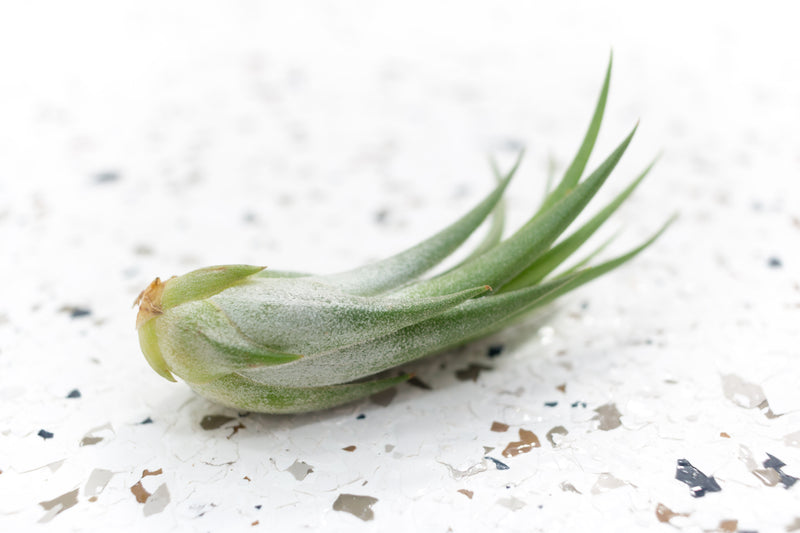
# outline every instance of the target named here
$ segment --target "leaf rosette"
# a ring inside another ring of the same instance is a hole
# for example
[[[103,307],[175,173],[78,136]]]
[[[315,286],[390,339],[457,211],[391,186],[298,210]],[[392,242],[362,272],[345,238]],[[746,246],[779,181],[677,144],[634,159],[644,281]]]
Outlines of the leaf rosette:
[[[315,275],[277,271],[249,265],[228,265],[205,268],[163,282],[157,278],[138,297],[137,327],[142,351],[153,369],[168,380],[181,379],[200,395],[229,406],[257,412],[294,413],[327,408],[376,393],[409,379],[409,374],[375,377],[428,355],[469,342],[505,328],[533,310],[623,264],[645,249],[667,228],[672,218],[653,236],[633,250],[590,267],[589,263],[609,242],[567,268],[560,268],[608,219],[648,174],[651,164],[609,203],[565,238],[560,238],[606,181],[632,140],[636,127],[592,173],[581,179],[598,134],[608,95],[611,67],[610,62],[592,120],[579,150],[557,186],[547,193],[538,211],[515,232],[503,240],[504,219],[503,194],[517,170],[522,154],[507,174],[496,172],[498,183],[492,192],[470,211],[434,236],[388,259],[335,275]],[[458,265],[434,277],[423,276],[449,256],[489,218],[489,228],[482,243]]]

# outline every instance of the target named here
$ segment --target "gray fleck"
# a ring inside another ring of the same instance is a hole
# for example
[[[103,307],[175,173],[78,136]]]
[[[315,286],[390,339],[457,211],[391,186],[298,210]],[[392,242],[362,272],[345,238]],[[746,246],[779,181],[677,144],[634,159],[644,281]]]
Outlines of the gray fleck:
[[[313,472],[313,467],[301,461],[296,460],[286,471],[292,474],[298,481],[302,481],[309,474]]]
[[[371,507],[378,502],[378,499],[370,496],[366,496],[349,494],[339,494],[333,505],[333,510],[347,512],[364,521],[369,521],[374,519],[374,514]]]
[[[517,511],[521,509],[526,506],[525,502],[515,497],[511,496],[512,497],[498,499],[496,504],[502,505],[508,508],[513,511]]]
[[[549,430],[546,435],[547,440],[550,442],[551,446],[555,447],[558,446],[558,442],[556,442],[555,435],[565,436],[568,434],[568,430],[562,426],[556,426]]]
[[[460,369],[456,371],[456,376],[459,381],[470,381],[476,382],[479,376],[482,371],[489,371],[494,369],[489,366],[478,364],[473,363],[464,369]]]
[[[591,419],[600,421],[598,429],[605,431],[613,430],[621,426],[621,414],[614,403],[609,403],[599,407],[594,410],[597,414]]]
[[[800,430],[795,432],[791,433],[784,436],[784,442],[787,446],[791,446],[800,448]]]
[[[234,420],[234,418],[229,416],[221,415],[207,415],[203,417],[200,423],[201,427],[205,430],[213,430],[219,428],[228,422]]]
[[[146,501],[143,507],[143,512],[144,516],[148,516],[162,512],[170,502],[170,495],[166,483],[159,486]]]
[[[483,462],[474,465],[465,470],[459,470],[448,464],[440,461],[439,462],[447,468],[449,473],[453,479],[459,480],[464,478],[469,477],[488,470],[488,464],[486,460],[481,461]]]
[[[39,505],[43,507],[48,512],[38,521],[41,523],[46,523],[65,510],[77,505],[78,501],[78,495],[79,489],[76,488],[72,491],[63,494],[57,497],[52,500],[39,502]]]
[[[371,401],[376,404],[384,407],[388,406],[393,400],[397,394],[397,389],[393,387],[394,388],[387,389],[371,395],[370,398]]]
[[[87,446],[94,445],[102,441],[105,437],[97,436],[96,434],[107,430],[113,434],[114,432],[113,428],[110,422],[106,424],[90,429],[84,436],[80,442],[80,446]]]
[[[565,492],[573,492],[578,494],[582,494],[579,490],[574,487],[571,483],[565,481],[560,484],[560,488]]]
[[[610,473],[601,473],[591,490],[592,494],[599,494],[628,485],[628,483],[616,477]]]
[[[89,497],[98,495],[102,492],[112,477],[113,476],[113,472],[103,469],[94,469],[91,473],[84,488],[84,495]]]
[[[756,384],[747,382],[735,374],[727,374],[722,376],[722,383],[724,396],[737,405],[744,408],[749,409],[757,407],[766,400],[762,387]]]

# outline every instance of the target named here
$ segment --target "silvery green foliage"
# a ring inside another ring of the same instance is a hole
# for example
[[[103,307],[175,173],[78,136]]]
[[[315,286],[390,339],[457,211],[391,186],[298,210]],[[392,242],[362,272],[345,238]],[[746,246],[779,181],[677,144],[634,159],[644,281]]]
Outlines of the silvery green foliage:
[[[372,377],[412,361],[498,331],[534,309],[628,261],[654,241],[669,223],[642,245],[620,256],[594,266],[586,266],[599,250],[566,269],[554,273],[603,224],[643,180],[650,167],[586,223],[565,238],[558,240],[604,183],[626,150],[636,129],[585,179],[580,180],[599,131],[608,92],[611,63],[591,122],[580,149],[559,184],[547,194],[535,216],[509,237],[503,240],[503,194],[520,161],[504,176],[499,175],[496,188],[466,215],[432,237],[391,258],[341,274],[321,276],[267,270],[258,266],[232,265],[205,268],[162,282],[157,278],[140,296],[137,323],[141,347],[150,365],[166,379],[182,378],[198,393],[214,401],[249,411],[284,413],[323,409],[378,392],[408,379],[408,375]],[[488,218],[492,218],[486,238],[470,256],[455,267],[435,277],[422,277],[455,250]]]

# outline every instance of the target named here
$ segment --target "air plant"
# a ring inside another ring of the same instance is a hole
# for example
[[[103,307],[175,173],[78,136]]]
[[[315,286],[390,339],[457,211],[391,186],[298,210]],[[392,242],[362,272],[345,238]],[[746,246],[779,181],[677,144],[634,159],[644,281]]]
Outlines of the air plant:
[[[295,413],[327,408],[376,393],[407,380],[410,374],[384,376],[386,371],[501,330],[537,308],[628,261],[650,245],[667,227],[671,220],[646,242],[622,255],[593,266],[587,266],[596,252],[566,269],[557,269],[611,216],[647,175],[652,164],[599,212],[564,239],[558,240],[604,183],[628,147],[636,127],[586,179],[580,180],[598,135],[608,93],[611,68],[610,62],[595,111],[581,146],[560,182],[549,192],[532,218],[508,238],[502,240],[504,212],[501,197],[520,164],[520,158],[505,176],[496,171],[498,183],[494,190],[468,213],[432,237],[393,257],[339,274],[315,275],[271,270],[261,266],[231,265],[203,268],[163,282],[157,278],[138,296],[137,328],[142,351],[154,370],[169,381],[179,377],[200,395],[216,402],[252,412]],[[476,250],[458,265],[432,278],[422,276],[452,253],[491,215],[488,232]]]

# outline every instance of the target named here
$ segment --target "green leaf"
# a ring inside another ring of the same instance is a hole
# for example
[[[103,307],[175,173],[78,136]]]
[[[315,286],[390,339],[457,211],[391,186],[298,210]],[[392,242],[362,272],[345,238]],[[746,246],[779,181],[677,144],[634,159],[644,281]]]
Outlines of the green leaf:
[[[412,375],[407,375],[364,382],[320,387],[293,387],[266,385],[237,374],[230,374],[205,384],[189,384],[195,391],[209,399],[231,407],[258,412],[279,414],[284,413],[299,413],[329,408],[371,395],[393,387],[408,380]]]
[[[569,257],[596,232],[632,193],[653,167],[654,161],[625,189],[596,215],[567,238],[549,250],[511,281],[503,286],[503,290],[511,290],[537,283],[543,279]]]
[[[541,256],[580,213],[606,180],[624,153],[636,130],[636,126],[629,135],[605,161],[584,181],[541,215],[535,216],[514,234],[487,253],[461,267],[441,277],[419,282],[399,292],[397,296],[428,296],[453,292],[479,284],[478,280],[495,288],[501,287],[516,276]]]
[[[299,359],[301,355],[274,350],[243,335],[221,310],[208,300],[187,302],[145,324],[140,330],[153,324],[153,334],[165,367],[174,374],[189,382],[203,383],[238,370],[284,364]]]
[[[395,288],[415,279],[445,259],[468,238],[490,213],[501,197],[520,164],[523,153],[521,152],[517,161],[509,173],[487,197],[468,213],[451,225],[428,239],[407,250],[387,259],[343,273],[321,277],[326,281],[346,292],[359,295],[375,295]]]
[[[221,265],[196,270],[179,277],[173,278],[165,282],[163,292],[161,296],[161,309],[166,310],[186,302],[204,299],[238,283],[247,278],[264,270],[267,267],[247,265]]]
[[[656,241],[677,218],[677,215],[673,215],[664,224],[660,229],[642,244],[626,253],[598,265],[564,274],[554,279],[553,282],[557,282],[561,280],[565,281],[565,284],[541,301],[538,305],[544,305],[564,294],[617,268],[632,259]]]
[[[480,244],[464,259],[459,263],[436,277],[439,277],[468,263],[493,248],[502,241],[502,237],[505,227],[505,220],[506,214],[504,198],[501,198],[495,206],[492,212],[488,230]],[[493,158],[491,164],[495,177],[499,183],[504,177],[500,172]]]
[[[162,355],[158,342],[158,336],[156,330],[156,321],[151,320],[138,327],[138,335],[141,349],[149,365],[161,376],[170,381],[175,382],[177,381],[170,371]]]
[[[512,313],[527,308],[564,284],[567,280],[561,280],[504,294],[471,299],[456,307],[432,318],[407,327],[385,336],[331,351],[310,355],[300,360],[267,369],[254,369],[240,372],[245,376],[266,384],[296,387],[329,385],[363,378],[425,356],[449,347],[462,344],[467,338],[486,330]]]
[[[595,109],[594,114],[581,146],[556,189],[545,198],[538,213],[543,213],[566,195],[578,184],[592,151],[600,129],[607,99],[613,59],[610,55],[605,78]]]
[[[296,278],[292,279],[260,279],[241,287],[236,287],[214,296],[209,301],[218,306],[237,327],[241,334],[259,344],[280,352],[299,353],[305,355],[326,351],[360,342],[366,339],[384,335],[437,314],[488,291],[490,287],[483,285],[446,295],[424,298],[410,298],[401,300],[385,297],[364,297],[344,293],[316,278]]]

